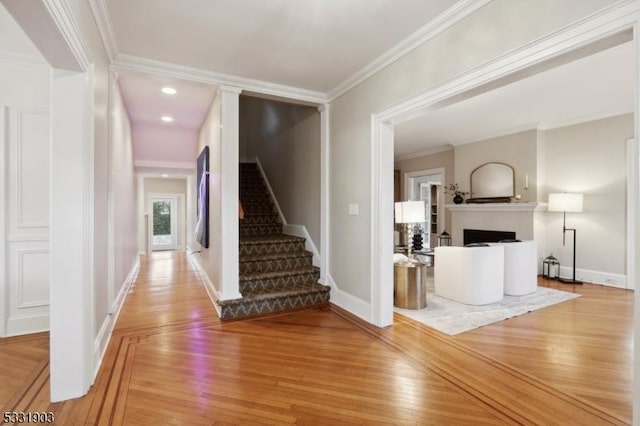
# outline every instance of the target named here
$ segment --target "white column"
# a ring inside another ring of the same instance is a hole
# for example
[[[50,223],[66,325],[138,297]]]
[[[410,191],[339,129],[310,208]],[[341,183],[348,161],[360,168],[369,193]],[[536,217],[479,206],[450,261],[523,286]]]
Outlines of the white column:
[[[321,226],[320,251],[320,276],[319,280],[321,284],[329,285],[327,278],[329,265],[329,259],[328,255],[329,251],[329,152],[330,122],[329,120],[330,108],[329,104],[325,104],[317,108],[320,112],[321,153]]]
[[[239,191],[239,96],[242,90],[234,87],[222,86],[219,92],[221,104],[221,150],[220,154],[221,164],[221,233],[222,243],[220,280],[221,299],[225,300],[234,299],[243,297],[239,291],[239,218],[238,213]]]
[[[374,117],[372,121],[372,150],[371,167],[372,171],[371,204],[371,263],[370,267],[372,284],[371,297],[371,322],[380,327],[385,327],[393,324],[393,247],[391,243],[393,239],[393,155],[394,133],[393,125]]]
[[[53,69],[51,97],[51,232],[50,339],[50,375],[51,397],[53,402],[79,397],[87,392],[92,382],[93,372],[93,270],[93,201],[92,197],[93,185],[92,175],[93,157],[93,114],[92,103],[89,97],[90,80],[86,74]]]

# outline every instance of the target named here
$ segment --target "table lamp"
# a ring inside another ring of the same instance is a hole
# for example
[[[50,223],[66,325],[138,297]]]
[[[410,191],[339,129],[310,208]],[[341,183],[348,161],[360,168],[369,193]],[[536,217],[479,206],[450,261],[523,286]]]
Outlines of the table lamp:
[[[395,222],[398,223],[405,224],[407,236],[406,240],[408,261],[411,262],[413,261],[411,254],[412,232],[412,224],[425,222],[425,206],[424,201],[404,201],[404,202],[395,202]]]

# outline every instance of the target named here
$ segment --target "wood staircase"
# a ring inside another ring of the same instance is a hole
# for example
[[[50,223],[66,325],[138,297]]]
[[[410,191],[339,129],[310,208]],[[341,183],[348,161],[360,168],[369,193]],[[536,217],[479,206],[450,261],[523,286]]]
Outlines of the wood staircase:
[[[270,194],[265,184],[260,171],[255,163],[240,163],[240,199],[245,212],[244,219],[240,220],[240,243],[239,247],[240,269],[240,291],[243,298],[220,302],[221,319],[227,320],[308,307],[328,303],[330,288],[318,283],[320,272],[312,263],[312,253],[305,250],[305,238],[283,234],[282,225]]]

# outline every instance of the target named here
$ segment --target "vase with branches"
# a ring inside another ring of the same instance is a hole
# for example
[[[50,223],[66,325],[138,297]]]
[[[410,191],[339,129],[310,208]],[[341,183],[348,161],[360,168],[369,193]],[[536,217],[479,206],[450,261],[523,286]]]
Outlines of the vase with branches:
[[[464,200],[464,196],[469,194],[469,192],[463,191],[460,189],[458,183],[451,183],[446,187],[445,192],[447,194],[453,195],[453,202],[456,204],[461,204]]]

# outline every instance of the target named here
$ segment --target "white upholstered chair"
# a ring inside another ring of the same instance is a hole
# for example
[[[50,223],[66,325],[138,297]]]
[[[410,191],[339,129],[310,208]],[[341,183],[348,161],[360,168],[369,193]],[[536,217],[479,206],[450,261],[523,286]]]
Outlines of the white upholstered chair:
[[[462,303],[473,305],[482,305],[497,302],[503,298],[504,290],[504,248],[498,245],[483,247],[435,247],[435,258],[434,265],[435,269],[434,284],[435,294]]]
[[[522,241],[520,242],[498,243],[493,244],[504,247],[504,295],[517,296],[533,293],[537,290],[537,245],[535,241]]]

